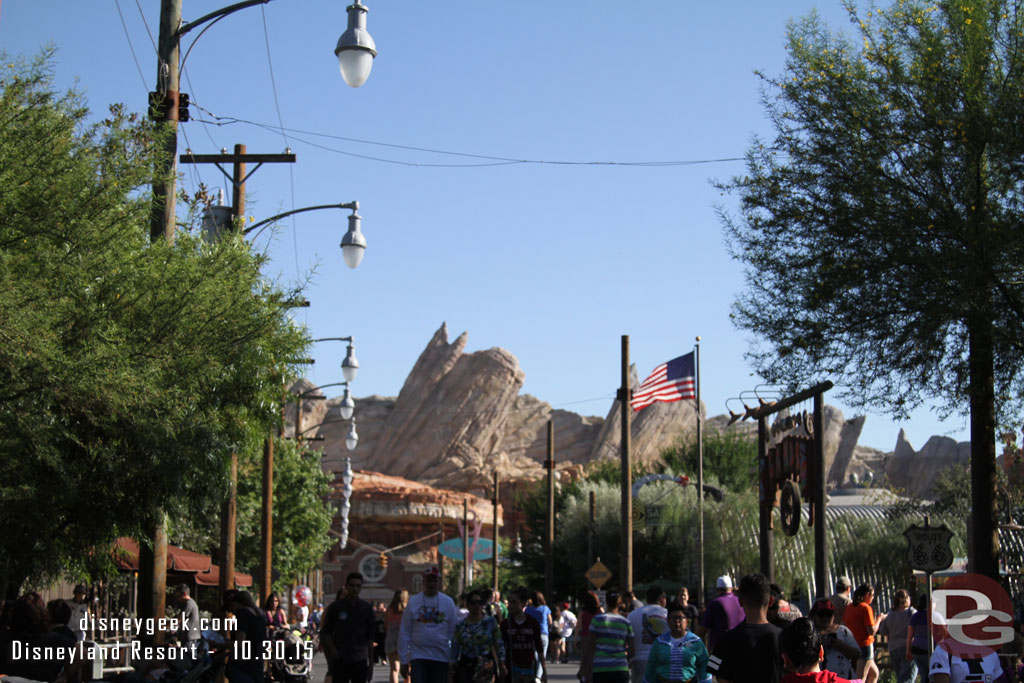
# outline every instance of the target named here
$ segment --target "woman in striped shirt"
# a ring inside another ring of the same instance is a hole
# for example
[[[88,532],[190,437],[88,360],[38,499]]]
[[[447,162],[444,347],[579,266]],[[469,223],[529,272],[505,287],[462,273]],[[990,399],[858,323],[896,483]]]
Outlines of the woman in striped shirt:
[[[585,683],[629,683],[629,660],[632,655],[632,648],[634,633],[628,620],[621,612],[622,605],[620,594],[614,591],[608,591],[606,595],[606,613],[594,615],[589,627],[589,632],[584,641],[580,678]]]

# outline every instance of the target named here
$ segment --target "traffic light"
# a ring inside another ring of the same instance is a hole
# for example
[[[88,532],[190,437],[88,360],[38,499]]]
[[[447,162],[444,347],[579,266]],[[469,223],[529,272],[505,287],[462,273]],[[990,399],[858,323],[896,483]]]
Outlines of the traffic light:
[[[190,120],[189,109],[190,99],[188,93],[179,93],[178,100],[178,122],[187,122]]]
[[[378,566],[382,569],[387,569],[388,559],[386,553],[381,553],[378,559]]]

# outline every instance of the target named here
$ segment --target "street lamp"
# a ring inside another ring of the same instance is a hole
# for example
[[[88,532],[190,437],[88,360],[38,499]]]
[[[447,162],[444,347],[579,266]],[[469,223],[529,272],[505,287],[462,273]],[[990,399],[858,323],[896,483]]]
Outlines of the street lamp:
[[[361,218],[358,214],[359,204],[358,200],[345,203],[311,206],[284,212],[258,222],[241,232],[244,236],[273,222],[289,216],[303,212],[335,208],[340,209],[351,210],[352,214],[348,215],[348,230],[343,237],[340,245],[342,250],[345,264],[350,268],[354,269],[361,263],[367,244],[365,237],[361,231]]]
[[[347,381],[342,383],[345,387],[343,397],[340,404],[340,414],[343,420],[347,420],[351,419],[354,413],[355,403],[351,395],[348,383]]]
[[[347,30],[340,36],[335,51],[342,77],[349,86],[355,88],[360,87],[367,79],[371,71],[373,60],[377,53],[374,41],[366,29],[366,16],[368,9],[358,0],[354,0],[354,3],[347,8],[348,20]]]
[[[346,356],[341,365],[343,376],[346,382],[353,382],[356,376],[359,368],[359,363],[355,355],[354,337],[348,336],[346,337],[322,338],[311,340],[313,344],[326,341],[343,341],[348,343]]]
[[[345,442],[347,450],[354,450],[358,444],[358,435],[356,429],[356,422],[354,416],[353,416],[350,423],[350,428],[346,436]]]

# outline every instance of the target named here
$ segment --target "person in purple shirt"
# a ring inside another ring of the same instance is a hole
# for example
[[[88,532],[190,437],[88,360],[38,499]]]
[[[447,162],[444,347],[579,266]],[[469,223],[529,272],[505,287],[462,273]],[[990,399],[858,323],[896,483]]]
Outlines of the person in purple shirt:
[[[709,651],[713,650],[718,640],[725,632],[734,628],[744,620],[745,615],[737,597],[733,592],[733,585],[731,579],[727,574],[718,578],[716,584],[718,596],[709,603],[706,611],[696,629],[697,634],[702,638],[706,637]]]

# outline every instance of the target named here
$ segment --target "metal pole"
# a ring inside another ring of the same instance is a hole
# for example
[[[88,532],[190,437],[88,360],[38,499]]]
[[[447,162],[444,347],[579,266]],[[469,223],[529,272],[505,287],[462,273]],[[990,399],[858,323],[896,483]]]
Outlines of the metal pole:
[[[621,386],[618,397],[620,405],[621,425],[621,512],[620,580],[622,593],[632,591],[632,515],[630,450],[631,442],[631,407],[630,402],[631,396],[629,370],[629,335],[622,335],[621,344]]]
[[[468,591],[470,582],[469,573],[469,561],[470,563],[469,546],[468,507],[468,499],[464,499],[463,508],[463,580],[462,593]]]
[[[496,469],[493,474],[493,519],[492,530],[493,552],[492,581],[492,590],[498,591],[498,579],[499,531],[499,518],[498,514],[499,498],[499,475]]]
[[[549,420],[547,424],[547,459],[544,466],[548,469],[547,486],[547,520],[545,542],[545,596],[548,601],[553,600],[553,561],[555,530],[555,490],[554,427],[553,420]]]
[[[823,394],[817,393],[814,398],[813,428],[815,433],[814,443],[813,498],[812,503],[814,515],[815,569],[815,581],[818,588],[816,598],[822,598],[827,597],[828,554],[826,544],[826,519],[825,514],[826,498],[823,446]]]
[[[701,406],[700,359],[700,343],[701,338],[697,335],[695,347],[695,380],[696,390],[695,394],[696,402],[696,436],[698,455],[698,483],[697,487],[698,505],[698,547],[699,551],[698,606],[705,603],[704,546],[705,542],[704,525],[703,463],[703,432],[702,428],[703,418]]]

